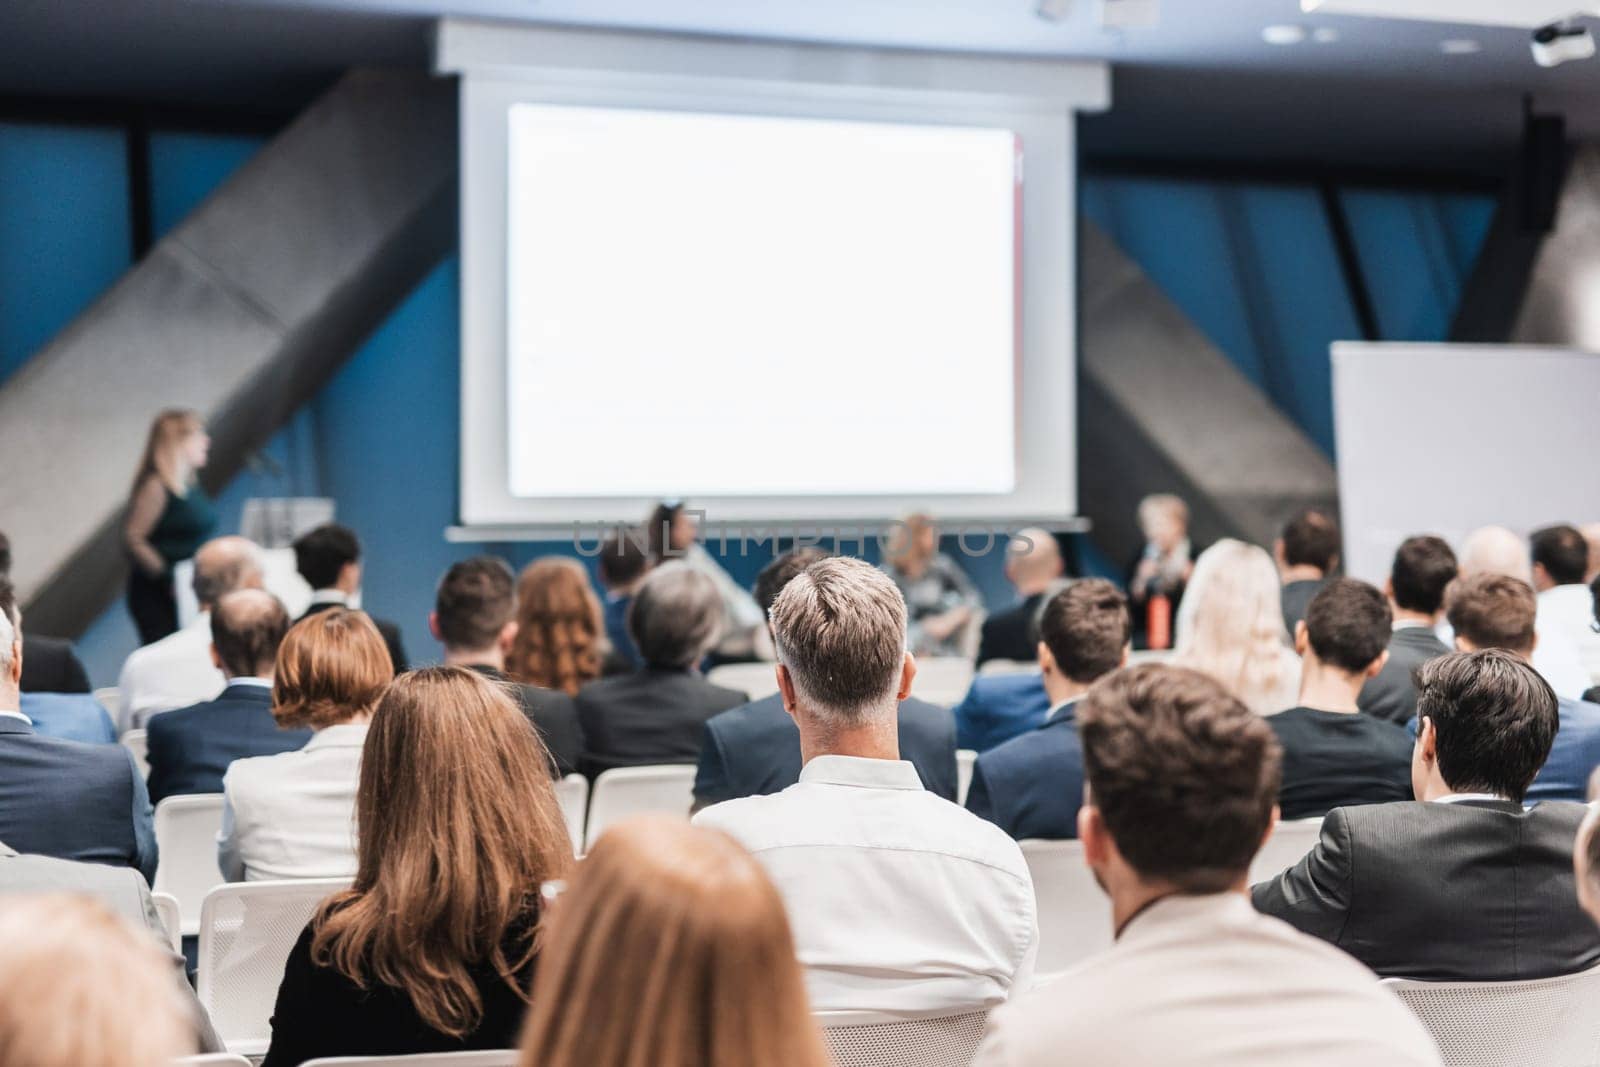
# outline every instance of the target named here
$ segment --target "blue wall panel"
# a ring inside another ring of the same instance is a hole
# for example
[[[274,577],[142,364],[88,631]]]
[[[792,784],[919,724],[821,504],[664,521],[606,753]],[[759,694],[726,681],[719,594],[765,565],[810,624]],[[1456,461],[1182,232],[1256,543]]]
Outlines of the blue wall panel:
[[[1492,197],[1375,190],[1344,191],[1342,200],[1384,340],[1439,341],[1446,338],[1462,292],[1485,239],[1495,208]]]
[[[181,133],[153,133],[150,139],[151,195],[152,225],[155,239],[159,240],[194,209],[267,141],[263,137]]]

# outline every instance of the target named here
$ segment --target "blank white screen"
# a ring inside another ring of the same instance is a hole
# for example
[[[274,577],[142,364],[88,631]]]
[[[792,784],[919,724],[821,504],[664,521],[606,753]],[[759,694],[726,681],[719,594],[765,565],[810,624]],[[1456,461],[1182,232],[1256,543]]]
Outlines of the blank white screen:
[[[519,104],[508,113],[507,282],[508,471],[511,494],[521,497],[727,496],[1010,493],[1016,487],[1018,139],[1010,130]]]

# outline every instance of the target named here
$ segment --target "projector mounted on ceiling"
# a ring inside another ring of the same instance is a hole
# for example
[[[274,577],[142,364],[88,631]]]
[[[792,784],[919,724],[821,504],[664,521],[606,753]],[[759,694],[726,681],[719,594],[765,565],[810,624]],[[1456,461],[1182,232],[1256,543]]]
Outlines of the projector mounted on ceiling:
[[[1533,30],[1531,46],[1535,61],[1542,67],[1555,67],[1571,61],[1592,58],[1596,53],[1596,43],[1590,30],[1574,21],[1583,15],[1600,15],[1600,0],[1393,0],[1301,0],[1302,9],[1308,13],[1360,15],[1394,19],[1439,21],[1460,24],[1521,27]]]

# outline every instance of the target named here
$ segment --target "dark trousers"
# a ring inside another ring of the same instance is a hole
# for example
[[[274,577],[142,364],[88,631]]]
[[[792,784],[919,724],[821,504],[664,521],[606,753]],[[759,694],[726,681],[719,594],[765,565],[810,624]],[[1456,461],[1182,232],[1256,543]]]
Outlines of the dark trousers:
[[[138,630],[141,645],[148,644],[169,635],[178,629],[177,604],[170,577],[152,578],[135,566],[129,578],[127,593],[128,608]]]

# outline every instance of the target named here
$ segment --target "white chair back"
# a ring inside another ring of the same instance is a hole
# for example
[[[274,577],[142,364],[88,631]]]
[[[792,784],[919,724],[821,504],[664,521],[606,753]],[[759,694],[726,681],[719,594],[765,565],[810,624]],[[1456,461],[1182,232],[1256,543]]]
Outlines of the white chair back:
[[[198,964],[197,993],[227,1051],[252,1057],[264,1053],[270,1041],[270,1018],[289,952],[321,901],[351,884],[347,878],[222,884],[206,896],[202,905]]]
[[[124,732],[118,740],[133,756],[135,763],[143,777],[148,779],[149,775],[147,731],[143,729],[135,729]],[[115,716],[114,710],[109,713]]]
[[[761,700],[778,692],[775,664],[768,662],[726,664],[712,668],[706,675],[706,680],[715,685],[746,693],[751,701]]]
[[[1035,661],[999,660],[989,660],[977,669],[977,675],[984,676],[1037,673],[1040,669],[1039,664]]]
[[[571,774],[555,782],[555,793],[563,813],[575,855],[582,853],[584,846],[584,829],[589,793],[589,783],[582,775]]]
[[[250,1060],[246,1057],[229,1053],[212,1053],[185,1057],[174,1061],[174,1067],[252,1067]]]
[[[1549,1067],[1600,1067],[1600,1012],[1594,1009],[1600,994],[1600,967],[1577,974],[1537,980],[1498,982],[1429,982],[1390,978],[1384,981],[1419,1018],[1437,1043],[1445,1067],[1507,1067],[1511,1065],[1545,1065]]]
[[[1110,902],[1095,880],[1084,860],[1082,843],[1076,840],[1062,841],[1026,840],[1019,843],[1034,883],[1041,942],[1035,968],[1039,983],[1110,947],[1114,939]]]
[[[609,825],[632,816],[647,813],[673,815],[687,819],[693,803],[693,785],[696,769],[694,765],[657,765],[614,769],[603,772],[596,778],[591,796],[585,838],[585,852],[590,849]]]
[[[975,672],[971,660],[960,657],[928,657],[917,659],[917,673],[912,685],[912,695],[927,702],[946,707],[950,707],[960,702],[965,696],[971,685]]]
[[[119,714],[120,702],[120,690],[118,686],[95,688],[91,694],[97,702],[105,709],[115,722]]]
[[[516,1067],[520,1053],[514,1049],[406,1055],[398,1056],[321,1058],[305,1062],[301,1067]]]
[[[1250,867],[1249,880],[1252,885],[1275,878],[1299,862],[1318,842],[1323,818],[1282,820],[1258,852]]]
[[[170,894],[162,892],[152,892],[152,900],[159,918],[166,933],[171,948],[177,953],[182,953],[181,913],[178,900]]]
[[[152,890],[176,897],[180,911],[180,933],[192,937],[200,931],[202,901],[208,892],[225,881],[218,864],[217,839],[220,830],[224,800],[221,794],[167,796],[155,806],[154,829],[159,851],[159,861]]]
[[[1130,653],[1129,666],[1135,666],[1149,664],[1158,664],[1170,662],[1175,654],[1175,650],[1170,649],[1162,650],[1147,650],[1136,650]]]
[[[958,776],[958,789],[956,802],[961,805],[965,805],[973,776],[975,764],[978,754],[975,750],[960,749],[955,752]]]
[[[830,1026],[823,1019],[823,1034],[835,1067],[969,1067],[982,1040],[988,1013],[978,1012],[937,1018]]]

